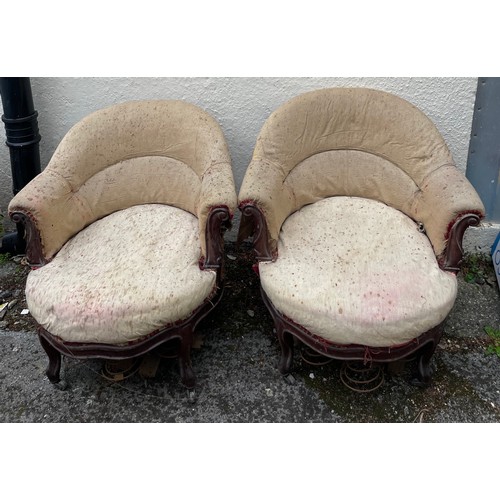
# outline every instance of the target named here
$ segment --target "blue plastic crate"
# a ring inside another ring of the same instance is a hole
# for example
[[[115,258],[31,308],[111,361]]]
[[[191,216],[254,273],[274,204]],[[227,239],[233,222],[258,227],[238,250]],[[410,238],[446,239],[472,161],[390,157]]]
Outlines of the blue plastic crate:
[[[491,254],[495,271],[496,276],[499,287],[500,289],[500,233],[499,233],[496,238],[494,243],[492,246]]]

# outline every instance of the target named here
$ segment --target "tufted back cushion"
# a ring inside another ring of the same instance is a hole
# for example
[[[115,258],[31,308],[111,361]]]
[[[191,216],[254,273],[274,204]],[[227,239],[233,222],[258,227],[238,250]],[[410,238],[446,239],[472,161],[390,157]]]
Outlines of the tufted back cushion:
[[[200,239],[203,253],[205,249],[204,228],[210,202],[234,204],[234,187],[228,149],[220,127],[210,115],[194,105],[181,101],[130,101],[94,112],[73,126],[60,143],[46,169],[17,195],[10,204],[9,211],[28,210],[37,223],[41,236],[45,256],[50,259],[69,238],[94,221],[116,211],[140,204],[158,203],[175,206],[196,215],[200,220]],[[221,182],[212,182],[215,177]]]
[[[481,201],[463,174],[454,166],[452,157],[441,135],[429,118],[407,101],[382,91],[359,88],[331,88],[306,93],[287,102],[269,117],[259,134],[252,159],[240,191],[240,202],[255,201],[266,215],[271,245],[275,248],[281,226],[286,217],[303,206],[329,196],[354,196],[375,199],[400,210],[424,225],[437,256],[444,250],[450,218],[456,217],[465,210],[484,211]],[[436,210],[443,210],[443,203],[447,207],[445,218],[436,217]]]

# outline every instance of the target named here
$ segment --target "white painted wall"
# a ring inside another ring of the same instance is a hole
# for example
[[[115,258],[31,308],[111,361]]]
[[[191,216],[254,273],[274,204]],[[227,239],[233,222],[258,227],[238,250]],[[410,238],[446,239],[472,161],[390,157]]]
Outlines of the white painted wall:
[[[226,137],[231,154],[236,185],[238,189],[252,154],[256,138],[264,122],[271,112],[290,98],[307,91],[327,87],[350,86],[370,87],[389,91],[408,100],[418,107],[432,119],[446,140],[459,168],[465,173],[476,88],[477,78],[425,78],[407,77],[403,78],[361,77],[267,78],[99,78],[31,78],[35,108],[39,113],[39,127],[42,138],[40,148],[42,169],[46,165],[58,144],[70,127],[90,112],[115,103],[136,99],[180,99],[189,101],[207,110],[218,120]],[[5,132],[3,126],[0,135],[0,211],[5,214],[8,203],[12,197],[12,187],[9,154],[5,141]],[[234,229],[229,236],[233,240],[235,233]]]

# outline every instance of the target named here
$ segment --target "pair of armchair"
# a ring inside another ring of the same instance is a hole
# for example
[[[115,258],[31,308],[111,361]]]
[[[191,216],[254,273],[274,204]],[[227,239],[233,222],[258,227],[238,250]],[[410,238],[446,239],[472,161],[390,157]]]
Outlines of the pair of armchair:
[[[203,110],[181,101],[144,101],[124,103],[94,113],[70,129],[45,170],[13,199],[8,210],[14,220],[25,224],[28,260],[33,269],[27,279],[26,296],[30,311],[39,324],[39,339],[49,358],[48,377],[53,383],[60,380],[61,355],[87,358],[130,359],[175,340],[182,384],[191,389],[196,383],[189,355],[196,325],[221,300],[224,253],[223,235],[237,206],[242,212],[238,240],[252,238],[265,302],[273,318],[281,349],[279,369],[285,375],[293,369],[294,337],[319,353],[337,359],[388,362],[418,354],[418,382],[423,385],[430,383],[430,360],[443,331],[443,324],[455,301],[463,235],[468,225],[478,224],[485,211],[479,197],[462,173],[457,170],[444,140],[427,117],[408,102],[381,91],[351,88],[318,90],[296,97],[275,111],[263,126],[237,198],[226,142],[218,124]]]

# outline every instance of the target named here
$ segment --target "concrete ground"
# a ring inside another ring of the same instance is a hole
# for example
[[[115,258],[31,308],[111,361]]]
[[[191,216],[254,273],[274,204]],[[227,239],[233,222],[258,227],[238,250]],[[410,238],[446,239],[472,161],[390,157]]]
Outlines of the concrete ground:
[[[48,362],[36,336],[33,321],[28,314],[20,314],[26,306],[22,299],[27,268],[11,261],[0,265],[0,302],[18,300],[0,322],[0,422],[407,422],[500,422],[500,357],[486,352],[492,343],[484,328],[500,329],[500,295],[491,263],[472,258],[459,276],[459,294],[442,339],[433,359],[435,373],[431,387],[420,389],[409,384],[413,368],[411,363],[385,374],[383,384],[373,392],[359,393],[345,386],[340,379],[342,363],[334,362],[324,366],[312,366],[304,361],[297,348],[294,364],[294,379],[291,383],[280,375],[276,367],[279,351],[271,320],[260,298],[257,278],[251,269],[251,259],[247,249],[237,249],[229,243],[225,294],[217,309],[200,324],[197,346],[193,351],[192,359],[197,378],[196,397],[192,401],[179,383],[176,363],[171,359],[148,357],[150,362],[160,361],[154,378],[142,370],[122,381],[110,381],[102,376],[103,363],[99,361],[80,361],[64,358],[62,376],[69,386],[62,391],[50,384],[44,374]]]

